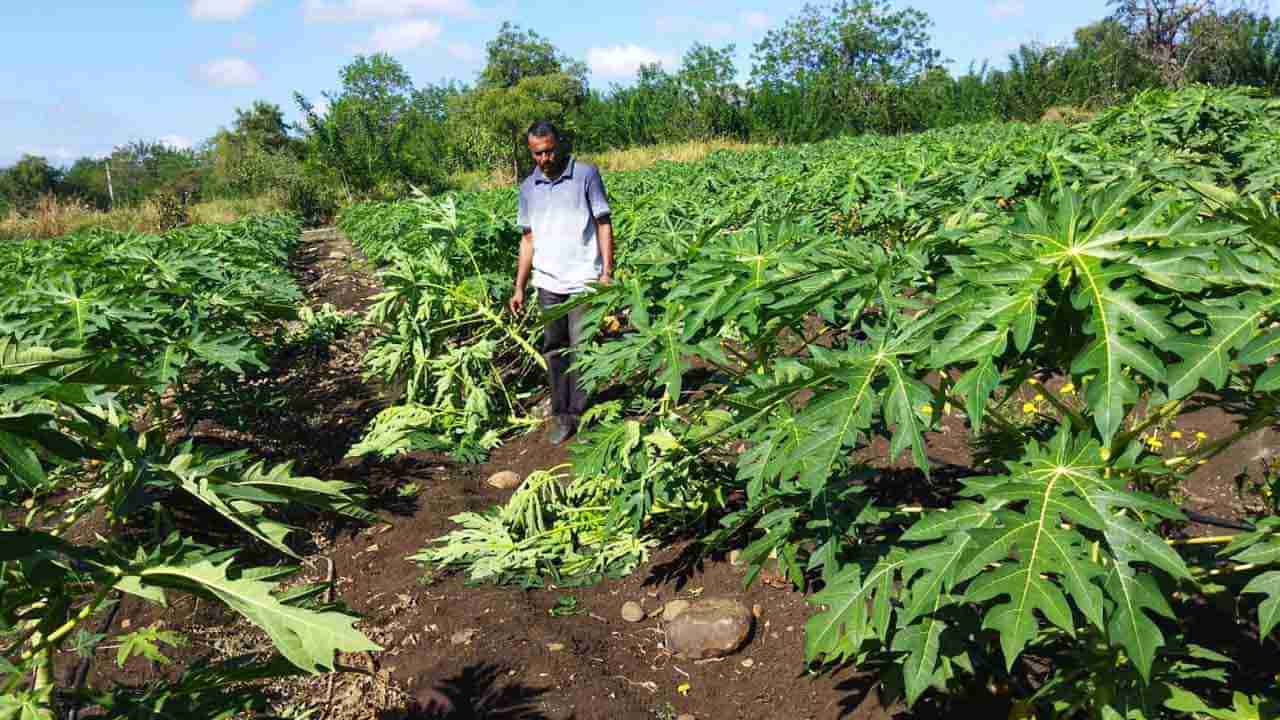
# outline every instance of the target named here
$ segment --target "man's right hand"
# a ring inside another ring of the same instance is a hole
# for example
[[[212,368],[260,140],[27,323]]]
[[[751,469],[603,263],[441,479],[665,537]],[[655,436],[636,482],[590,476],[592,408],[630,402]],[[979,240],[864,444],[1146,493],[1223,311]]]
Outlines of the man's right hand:
[[[520,315],[523,309],[525,302],[525,290],[522,288],[516,288],[510,300],[508,305],[510,312],[514,315]]]

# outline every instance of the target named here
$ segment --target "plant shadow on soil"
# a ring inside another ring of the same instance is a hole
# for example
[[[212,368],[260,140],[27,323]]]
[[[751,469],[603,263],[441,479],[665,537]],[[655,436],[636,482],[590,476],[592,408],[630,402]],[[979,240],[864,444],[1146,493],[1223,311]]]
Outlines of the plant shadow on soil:
[[[465,667],[460,673],[447,678],[428,691],[421,693],[406,710],[385,711],[378,714],[378,720],[551,720],[537,708],[538,701],[548,691],[517,682],[502,682],[511,671],[509,667],[494,663],[482,662]]]

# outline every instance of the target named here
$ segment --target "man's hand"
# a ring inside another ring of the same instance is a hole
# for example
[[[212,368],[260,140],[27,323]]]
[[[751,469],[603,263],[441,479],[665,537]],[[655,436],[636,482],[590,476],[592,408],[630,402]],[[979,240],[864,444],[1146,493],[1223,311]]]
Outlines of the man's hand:
[[[508,305],[510,312],[514,315],[519,316],[523,309],[525,302],[525,288],[517,287],[514,291]]]

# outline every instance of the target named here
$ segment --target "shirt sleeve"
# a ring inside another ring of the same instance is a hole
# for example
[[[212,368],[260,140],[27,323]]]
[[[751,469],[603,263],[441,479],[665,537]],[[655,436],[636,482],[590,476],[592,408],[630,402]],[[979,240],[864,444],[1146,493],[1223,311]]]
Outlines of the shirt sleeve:
[[[598,169],[593,169],[586,181],[586,198],[593,218],[598,219],[610,214],[610,207],[603,181]]]
[[[522,185],[519,190],[518,195],[518,202],[517,223],[523,232],[530,232],[532,229],[529,213],[527,193],[525,187]]]

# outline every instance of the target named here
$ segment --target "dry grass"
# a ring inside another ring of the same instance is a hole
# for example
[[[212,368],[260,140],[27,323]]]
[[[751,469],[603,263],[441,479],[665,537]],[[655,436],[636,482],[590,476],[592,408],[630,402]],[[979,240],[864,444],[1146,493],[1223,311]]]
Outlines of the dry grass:
[[[722,139],[713,139],[606,151],[602,153],[586,153],[578,156],[584,161],[597,165],[602,171],[611,172],[644,169],[660,161],[695,162],[718,150],[740,152],[761,149],[769,146],[763,144],[747,143]],[[517,182],[509,166],[504,165],[491,171],[474,171],[455,174],[451,179],[452,184],[462,190],[471,191],[513,186]]]
[[[1057,122],[1069,125],[1075,125],[1091,121],[1096,116],[1097,112],[1074,106],[1052,106],[1047,109],[1041,118],[1041,122]]]
[[[160,230],[160,210],[154,202],[148,201],[137,207],[122,207],[109,212],[99,211],[74,198],[58,198],[52,195],[42,196],[31,212],[21,214],[11,210],[6,217],[0,217],[0,240],[21,239],[40,239],[60,236],[89,227],[105,227],[119,231],[156,232]],[[265,213],[283,207],[279,199],[271,195],[241,200],[214,200],[195,204],[189,207],[189,218],[192,223],[222,223],[231,222],[249,215]]]
[[[702,159],[713,152],[721,150],[740,152],[762,149],[767,145],[721,139],[702,141],[691,141],[683,143],[607,151],[599,154],[583,154],[583,159],[598,166],[602,171],[625,171],[643,169],[661,161],[686,162],[694,162]]]

